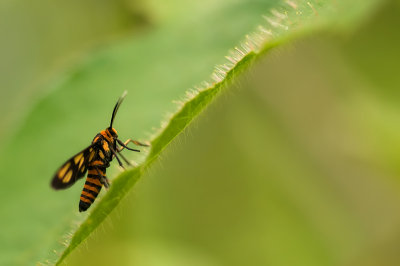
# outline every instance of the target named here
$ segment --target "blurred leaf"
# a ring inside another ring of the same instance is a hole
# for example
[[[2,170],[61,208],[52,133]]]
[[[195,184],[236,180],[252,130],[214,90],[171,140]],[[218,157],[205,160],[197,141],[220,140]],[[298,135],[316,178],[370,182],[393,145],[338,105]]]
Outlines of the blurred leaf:
[[[0,86],[2,94],[0,101],[0,112],[8,114],[0,117],[0,145],[5,137],[11,135],[19,125],[19,121],[33,105],[39,99],[49,91],[42,85],[51,82],[57,82],[55,75],[77,64],[88,50],[100,47],[101,43],[114,41],[122,36],[129,34],[137,34],[138,30],[149,24],[145,18],[149,16],[137,0],[131,9],[127,9],[124,0],[104,0],[100,2],[93,0],[80,1],[76,0],[55,2],[50,0],[27,1],[23,0],[7,1],[0,1],[0,34],[2,38],[0,44]]]

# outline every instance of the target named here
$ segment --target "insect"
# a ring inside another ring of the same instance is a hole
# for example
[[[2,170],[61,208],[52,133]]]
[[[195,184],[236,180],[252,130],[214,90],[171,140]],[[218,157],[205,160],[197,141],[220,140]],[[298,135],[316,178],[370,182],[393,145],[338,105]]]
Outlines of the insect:
[[[129,161],[122,155],[121,150],[126,149],[131,151],[140,152],[140,150],[130,148],[126,145],[131,142],[136,145],[141,146],[149,146],[135,140],[129,139],[123,143],[119,138],[117,132],[113,127],[113,122],[119,108],[127,93],[126,90],[115,105],[111,118],[110,126],[96,135],[93,140],[90,146],[78,153],[63,164],[57,171],[52,180],[51,185],[55,190],[65,189],[73,185],[79,179],[85,176],[86,172],[88,173],[80,198],[79,207],[80,212],[86,211],[95,200],[102,187],[108,188],[110,184],[106,176],[106,170],[110,165],[111,161],[116,158],[120,166],[124,168],[119,156],[129,165],[131,165]]]

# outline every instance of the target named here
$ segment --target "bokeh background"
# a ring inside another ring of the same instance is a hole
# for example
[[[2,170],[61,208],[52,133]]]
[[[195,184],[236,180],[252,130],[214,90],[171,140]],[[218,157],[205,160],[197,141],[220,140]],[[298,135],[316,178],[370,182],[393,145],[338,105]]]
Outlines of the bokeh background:
[[[343,29],[320,30],[272,50],[256,63],[175,140],[98,230],[66,260],[67,265],[119,265],[170,266],[259,265],[399,265],[400,257],[400,97],[399,90],[400,4],[395,1],[383,1],[353,25],[345,25]],[[74,221],[84,219],[77,209],[81,182],[67,191],[52,192],[48,185],[53,173],[63,161],[87,145],[96,133],[106,127],[114,102],[125,88],[130,92],[119,112],[115,125],[122,138],[134,137],[146,141],[168,111],[175,110],[172,100],[180,98],[187,89],[208,78],[215,64],[223,62],[223,56],[259,24],[264,23],[263,16],[276,1],[205,1],[197,3],[176,0],[165,3],[158,1],[35,1],[19,1],[2,1],[0,5],[0,93],[0,137],[1,214],[0,265],[33,265],[37,262],[51,263],[65,233]],[[119,170],[114,166],[110,170],[111,179]],[[140,161],[142,157],[129,154],[130,158]]]

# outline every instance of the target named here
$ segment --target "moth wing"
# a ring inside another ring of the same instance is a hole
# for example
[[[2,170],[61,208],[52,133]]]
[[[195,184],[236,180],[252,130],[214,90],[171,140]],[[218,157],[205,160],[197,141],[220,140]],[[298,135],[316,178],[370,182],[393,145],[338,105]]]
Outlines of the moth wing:
[[[88,165],[93,159],[96,152],[93,146],[97,143],[94,143],[88,147],[71,158],[60,167],[57,171],[52,180],[51,184],[52,188],[57,190],[60,189],[65,189],[73,185],[76,181],[84,176],[87,170]]]

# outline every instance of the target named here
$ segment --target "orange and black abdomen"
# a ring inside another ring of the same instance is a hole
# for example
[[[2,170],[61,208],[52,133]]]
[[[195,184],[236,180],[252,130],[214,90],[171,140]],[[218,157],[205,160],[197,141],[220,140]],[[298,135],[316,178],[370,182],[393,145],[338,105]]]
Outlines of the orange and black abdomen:
[[[88,173],[85,184],[80,197],[79,208],[79,212],[85,211],[88,209],[95,200],[100,191],[102,187],[102,185],[100,181],[101,177],[100,174],[102,174],[105,178],[106,174],[105,168],[101,167],[101,166],[96,169],[93,165],[91,165],[87,168],[89,168]]]

